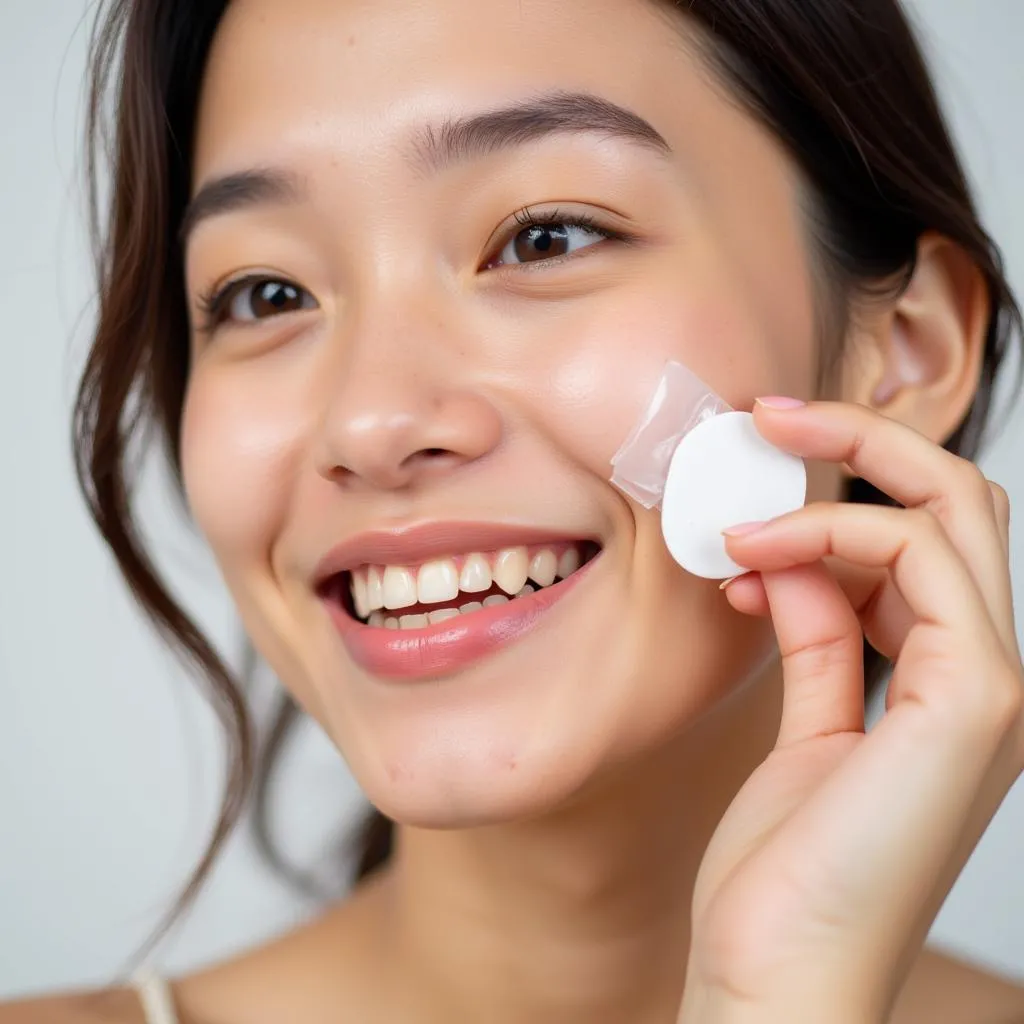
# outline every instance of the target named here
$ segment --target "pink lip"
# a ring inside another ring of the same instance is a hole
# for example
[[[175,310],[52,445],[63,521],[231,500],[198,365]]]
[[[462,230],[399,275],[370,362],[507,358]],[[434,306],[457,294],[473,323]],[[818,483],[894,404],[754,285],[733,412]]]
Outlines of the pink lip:
[[[568,578],[533,594],[420,629],[393,630],[365,625],[352,617],[338,601],[327,596],[323,598],[332,619],[350,655],[356,663],[373,675],[381,678],[407,681],[431,679],[452,674],[506,645],[519,639],[538,626],[552,607],[575,588],[600,558],[599,554]]]
[[[415,566],[433,557],[472,552],[487,552],[515,546],[530,546],[557,542],[593,540],[598,538],[511,525],[464,522],[430,522],[389,531],[372,531],[356,535],[333,548],[318,564],[315,573],[316,586],[320,586],[334,575],[366,565],[394,565]]]

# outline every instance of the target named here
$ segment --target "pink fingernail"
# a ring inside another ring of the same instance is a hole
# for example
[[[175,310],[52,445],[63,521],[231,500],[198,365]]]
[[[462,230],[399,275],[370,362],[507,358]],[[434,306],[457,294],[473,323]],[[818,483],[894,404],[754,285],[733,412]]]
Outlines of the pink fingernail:
[[[796,398],[781,396],[756,397],[756,403],[775,410],[790,410],[800,408],[806,405],[804,401]]]
[[[754,533],[766,526],[767,522],[762,521],[760,522],[750,522],[736,525],[721,531],[724,536],[731,537],[737,537],[746,536]]]

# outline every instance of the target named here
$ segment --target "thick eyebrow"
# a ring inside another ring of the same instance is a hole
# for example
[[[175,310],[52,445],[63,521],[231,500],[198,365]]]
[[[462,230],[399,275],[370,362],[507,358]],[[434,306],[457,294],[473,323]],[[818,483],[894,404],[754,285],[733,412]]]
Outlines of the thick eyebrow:
[[[428,125],[419,130],[413,137],[410,160],[427,173],[436,173],[456,162],[486,155],[553,135],[595,133],[651,149],[665,157],[673,152],[664,137],[645,119],[633,112],[591,93],[558,91],[466,118],[446,120],[438,129]]]
[[[308,194],[304,180],[289,171],[275,168],[254,168],[213,179],[202,187],[186,207],[179,231],[180,242],[184,246],[190,235],[202,221],[226,213],[259,205],[299,203]]]
[[[665,138],[643,117],[592,93],[559,91],[467,117],[446,120],[438,126],[425,125],[413,134],[407,156],[411,166],[424,173],[436,174],[456,163],[555,135],[593,133],[650,149],[664,157],[673,153]],[[309,194],[303,178],[281,168],[253,168],[216,178],[204,185],[186,207],[178,235],[183,247],[200,222],[221,214],[260,205],[299,203]]]

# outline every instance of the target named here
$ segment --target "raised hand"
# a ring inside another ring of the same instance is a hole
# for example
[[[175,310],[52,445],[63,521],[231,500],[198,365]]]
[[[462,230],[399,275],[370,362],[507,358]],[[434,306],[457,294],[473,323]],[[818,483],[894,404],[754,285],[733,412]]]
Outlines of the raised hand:
[[[729,553],[752,572],[726,586],[727,598],[740,612],[771,615],[782,655],[784,686],[782,721],[775,749],[738,792],[709,844],[696,882],[687,991],[679,1021],[877,1024],[885,1020],[944,900],[986,827],[1024,766],[1024,672],[1015,633],[1008,565],[1009,506],[1005,493],[970,463],[950,454],[907,427],[860,406],[821,402],[788,409],[765,400],[754,409],[759,430],[770,442],[806,458],[843,463],[905,507],[815,503],[765,525],[743,524],[727,532]],[[865,735],[862,636],[895,663],[883,719]]]

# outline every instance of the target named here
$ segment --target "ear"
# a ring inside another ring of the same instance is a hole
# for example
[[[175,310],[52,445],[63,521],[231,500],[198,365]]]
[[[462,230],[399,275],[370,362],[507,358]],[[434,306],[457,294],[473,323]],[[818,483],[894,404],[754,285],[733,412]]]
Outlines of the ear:
[[[859,327],[849,349],[850,360],[844,360],[843,387],[844,399],[873,407],[885,415],[909,425],[940,444],[959,427],[975,396],[982,366],[986,333],[990,316],[990,298],[984,276],[963,249],[943,236],[928,232],[919,239],[916,266],[908,288],[899,298],[858,318]]]

